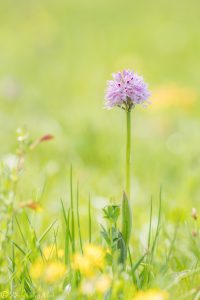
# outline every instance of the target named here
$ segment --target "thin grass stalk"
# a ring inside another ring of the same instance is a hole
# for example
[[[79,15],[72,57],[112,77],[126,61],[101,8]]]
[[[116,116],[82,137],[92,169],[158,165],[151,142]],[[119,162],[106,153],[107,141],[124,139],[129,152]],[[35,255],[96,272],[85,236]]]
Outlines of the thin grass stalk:
[[[26,240],[21,228],[21,227],[16,215],[15,216],[15,220],[17,225],[22,238],[25,245],[27,246],[27,240]]]
[[[58,260],[58,252],[57,241],[58,227],[57,228],[56,232],[54,228],[53,232],[54,230],[54,243],[55,247],[56,257]]]
[[[47,228],[39,238],[38,237],[37,243],[40,244],[41,242],[45,237],[48,233],[53,227],[57,221],[58,220],[54,220]]]
[[[151,255],[151,262],[153,261],[153,257],[154,253],[158,238],[160,229],[161,216],[162,206],[162,188],[160,188],[159,203],[158,219],[156,231],[154,241],[152,246]]]
[[[67,220],[66,235],[66,247],[65,251],[66,249],[65,254],[66,264],[69,264],[70,260],[70,246],[69,248],[70,244],[70,208],[68,211]]]
[[[12,273],[14,276],[15,272],[15,248],[13,243],[11,244],[12,250],[11,248],[12,254]],[[13,275],[11,282],[11,299],[14,299],[13,295],[14,295],[15,288],[15,284],[14,277]],[[12,216],[12,220],[11,223],[12,221],[11,227],[12,225],[12,234],[13,236],[14,226],[14,219]]]
[[[69,208],[67,215],[66,213],[62,199],[61,200],[62,210],[64,218],[65,226],[64,236],[65,246],[65,264],[67,265],[69,261],[69,248],[70,240],[72,243],[72,240],[69,228],[70,226],[70,210]]]
[[[155,249],[158,242],[158,239],[160,231],[161,216],[162,206],[162,188],[160,188],[159,201],[159,205],[158,218],[156,231],[155,236],[151,250],[150,255],[149,261],[149,265],[151,265],[153,262]],[[148,271],[147,283],[149,283],[150,279],[150,271]]]
[[[130,198],[130,192],[131,194],[130,186],[131,176],[130,172],[131,154],[131,112],[129,109],[126,113],[126,147],[126,193],[128,197],[129,200]]]
[[[149,252],[150,247],[151,239],[152,222],[152,207],[153,209],[152,204],[152,198],[151,196],[150,203],[150,210],[149,225],[148,240],[148,248],[147,248]]]
[[[79,185],[77,182],[77,196],[76,198],[77,202],[76,200],[77,215],[78,230],[78,234],[80,243],[80,248],[82,253],[83,253],[82,238],[80,225],[80,221],[79,206]]]
[[[149,224],[148,241],[147,252],[148,250],[146,258],[146,266],[144,272],[145,272],[144,277],[144,282],[149,282],[150,277],[149,266],[151,258],[151,254],[150,250],[151,244],[151,239],[152,223],[152,217],[153,207],[152,202],[152,198],[151,196],[150,205],[150,209]]]
[[[61,200],[62,210],[63,211],[64,221],[67,228],[68,221],[68,218],[66,213],[62,199]],[[72,239],[70,231],[69,232],[69,237],[71,243],[72,241]],[[70,212],[70,209],[69,210]]]
[[[131,271],[133,267],[133,263],[130,250],[130,248],[128,245],[128,254],[130,263]],[[132,272],[132,278],[134,284],[134,275]]]
[[[170,260],[170,258],[172,254],[176,239],[178,230],[178,224],[175,229],[173,237],[171,243],[168,253],[166,257],[166,261],[165,264],[164,269],[163,271],[165,272],[167,267]]]
[[[31,228],[32,234],[33,232],[34,238],[33,237],[34,241],[34,246],[38,249],[40,254],[43,261],[44,262],[45,262],[45,258],[42,251],[39,239],[38,238],[35,230],[34,227],[33,227],[31,222],[27,214],[27,212],[25,212],[25,216],[27,220],[29,225]]]
[[[89,195],[88,210],[88,216],[89,216],[88,220],[89,224],[88,222],[89,237],[89,243],[91,243],[92,239],[91,223],[91,202],[90,193]]]
[[[72,244],[72,251],[74,254],[75,250],[75,229],[74,216],[74,212],[73,195],[73,176],[72,165],[70,168],[70,198],[71,202],[70,200],[71,206],[71,228]]]

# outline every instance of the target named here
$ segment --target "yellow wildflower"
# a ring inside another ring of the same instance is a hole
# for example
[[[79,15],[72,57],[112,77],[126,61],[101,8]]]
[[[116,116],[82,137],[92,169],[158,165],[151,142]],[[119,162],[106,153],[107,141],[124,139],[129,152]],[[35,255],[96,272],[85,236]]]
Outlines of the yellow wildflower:
[[[61,279],[63,279],[62,278],[66,272],[66,266],[62,263],[58,261],[52,261],[46,264],[45,265],[41,259],[37,259],[32,265],[30,269],[30,275],[33,280],[35,280],[39,279],[49,283],[53,283]]]
[[[31,278],[35,280],[41,278],[44,270],[44,265],[42,261],[40,260],[36,260],[38,261],[35,261],[32,265],[30,269],[30,274]]]
[[[73,268],[80,271],[83,274],[87,277],[89,277],[93,276],[98,269],[102,269],[104,267],[105,263],[105,253],[102,247],[93,245],[91,244],[89,244],[84,247],[84,254],[78,254],[78,253],[73,256]]]
[[[88,277],[89,277],[93,276],[94,272],[94,269],[92,267],[92,263],[89,259],[89,258],[83,255],[77,253],[77,254],[74,255],[73,260],[73,266],[75,270],[78,270],[83,274]]]
[[[111,285],[111,279],[109,275],[103,274],[97,277],[94,277],[90,279],[84,279],[81,284],[80,287],[80,291],[82,294],[90,296],[96,293],[101,294],[105,294],[103,293],[107,292]]]
[[[154,91],[152,99],[152,101],[154,105],[151,106],[152,109],[163,108],[171,107],[175,107],[177,106],[186,109],[193,107],[198,98],[196,91],[189,87],[183,87],[173,84],[174,85],[162,86]]]
[[[151,289],[146,291],[141,291],[137,293],[135,297],[134,296],[133,300],[167,300],[168,298],[168,293],[165,291],[155,289]]]
[[[66,271],[66,267],[63,263],[59,262],[51,262],[46,266],[44,274],[44,281],[48,282],[49,283],[53,283],[60,280],[64,275]]]
[[[64,257],[64,250],[60,248],[60,249],[57,250],[58,257],[60,258]]]
[[[94,267],[100,268],[102,269],[104,267],[105,263],[105,252],[102,247],[90,244],[89,244],[84,247],[84,254],[91,262]]]
[[[52,257],[54,253],[54,245],[52,246],[47,246],[43,249],[43,253],[46,259],[47,260],[51,258],[52,258]]]
[[[95,283],[95,289],[97,293],[103,294],[110,288],[111,284],[111,280],[110,276],[103,274],[100,276],[99,277]]]

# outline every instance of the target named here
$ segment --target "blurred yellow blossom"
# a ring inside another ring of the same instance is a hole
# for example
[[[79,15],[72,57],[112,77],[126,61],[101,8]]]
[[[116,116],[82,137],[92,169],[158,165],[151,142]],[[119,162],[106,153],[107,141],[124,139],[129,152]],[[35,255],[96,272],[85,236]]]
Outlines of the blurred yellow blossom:
[[[102,275],[101,274],[97,280],[96,280],[95,284],[95,288],[96,292],[100,293],[101,294],[105,293],[110,288],[111,284],[111,279],[109,275],[103,274]]]
[[[105,253],[104,249],[100,246],[93,245],[91,244],[86,244],[84,248],[84,255],[89,258],[93,266],[94,266],[98,268],[103,268],[105,264]]]
[[[38,278],[42,277],[44,270],[44,265],[42,261],[42,260],[39,259],[33,263],[30,269],[30,274],[31,278],[35,280],[36,279],[40,279]]]
[[[100,276],[94,277],[91,279],[84,279],[81,284],[80,287],[80,291],[82,294],[90,296],[96,293],[101,294],[105,294],[103,293],[107,292],[111,285],[111,279],[109,275],[105,274],[101,274]]]
[[[46,266],[44,274],[44,281],[48,282],[49,283],[53,283],[63,278],[64,275],[66,271],[66,267],[63,263],[59,262],[51,262]]]
[[[153,104],[151,107],[152,109],[163,108],[172,107],[177,106],[186,109],[192,108],[198,98],[198,96],[195,90],[189,87],[183,87],[172,84],[174,85],[162,86],[156,90],[155,89],[153,93],[152,100],[151,98]]]
[[[94,272],[94,269],[92,268],[92,264],[88,257],[85,256],[77,253],[73,257],[73,268],[76,270],[78,270],[83,274],[88,277],[89,277],[93,276]]]
[[[76,253],[73,257],[73,268],[76,269],[80,270],[81,273],[88,277],[90,277],[94,275],[96,270],[100,269],[104,269],[103,268],[105,264],[105,252],[103,248],[102,247],[90,244],[88,244],[84,246],[84,254],[80,254]]]
[[[61,279],[62,279],[66,272],[66,266],[62,263],[58,261],[52,261],[46,264],[40,259],[37,259],[32,265],[30,269],[30,274],[31,278],[35,280],[39,279],[44,281],[48,283],[53,283],[58,281]]]
[[[133,300],[167,300],[168,298],[168,293],[165,291],[155,289],[151,289],[146,291],[141,291],[137,293],[135,297],[134,296]]]

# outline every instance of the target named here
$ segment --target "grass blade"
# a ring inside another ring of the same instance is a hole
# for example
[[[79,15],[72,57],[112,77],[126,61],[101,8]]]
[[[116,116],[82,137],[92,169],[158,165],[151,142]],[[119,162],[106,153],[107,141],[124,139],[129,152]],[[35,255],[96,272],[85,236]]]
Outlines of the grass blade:
[[[150,208],[149,225],[148,239],[147,252],[148,250],[146,257],[146,263],[144,269],[142,273],[142,276],[143,284],[147,284],[145,283],[149,282],[150,276],[150,270],[149,270],[151,258],[151,249],[150,251],[151,243],[151,239],[152,223],[152,215],[153,209],[152,198],[151,196],[150,203]]]
[[[89,231],[89,243],[91,243],[92,239],[91,224],[91,202],[90,193],[89,195],[88,210],[89,220],[88,218],[89,224],[88,222],[89,229],[88,227]]]
[[[72,251],[74,254],[75,250],[75,230],[74,217],[74,213],[73,196],[73,178],[72,165],[70,168],[70,195],[71,211],[71,228],[72,244]]]
[[[157,225],[155,236],[152,247],[151,252],[151,263],[152,263],[155,250],[156,245],[157,243],[160,230],[161,217],[162,205],[162,189],[160,188],[159,206],[158,216],[158,220]]]
[[[143,261],[147,254],[146,252],[133,266],[131,271],[133,272],[131,273],[134,273]]]
[[[40,243],[48,233],[57,221],[58,220],[54,220],[48,227],[40,237],[38,240],[38,243]]]
[[[26,255],[26,253],[16,242],[12,241],[12,243],[25,257]]]
[[[66,229],[65,240],[65,263],[68,264],[69,264],[70,260],[70,246],[69,248],[70,242],[70,209],[68,210],[67,223]]]
[[[148,241],[148,248],[147,248],[149,252],[151,240],[152,221],[152,198],[151,196],[150,205],[150,213],[149,226]]]
[[[131,233],[132,225],[132,215],[129,201],[124,191],[122,201],[122,235],[125,242],[127,249],[128,247],[129,241]]]
[[[16,267],[15,260],[15,250],[13,242],[12,244],[11,248],[12,246],[11,252],[12,250],[12,273],[14,276],[15,272],[15,265]],[[15,294],[14,293],[15,289],[15,280],[13,275],[11,282],[11,295]],[[14,228],[14,219],[12,216],[12,234],[13,236]],[[14,299],[13,295],[12,297],[12,299]]]
[[[66,213],[62,199],[61,198],[62,209],[64,218],[65,226],[64,238],[65,242],[65,264],[67,265],[69,262],[70,252],[69,247],[71,241],[72,244],[72,239],[70,231],[70,209],[68,209],[68,213],[66,215]]]
[[[21,227],[18,220],[16,215],[15,214],[15,219],[20,233],[25,245],[27,245],[27,242],[21,229]]]
[[[68,225],[68,221],[69,223],[67,215],[66,214],[66,213],[62,199],[61,198],[61,202],[64,219],[65,224],[66,228]],[[72,241],[72,239],[70,231],[69,232],[69,236],[71,243]]]
[[[76,204],[77,208],[76,206],[77,210],[77,218],[78,228],[78,232],[80,244],[81,252],[83,253],[82,238],[80,226],[80,222],[79,207],[79,185],[77,182],[77,197],[76,201],[77,200],[76,202],[77,206]]]
[[[58,226],[56,232],[54,228],[53,227],[54,235],[54,243],[56,255],[57,260],[58,258],[58,253],[57,240],[58,230]]]

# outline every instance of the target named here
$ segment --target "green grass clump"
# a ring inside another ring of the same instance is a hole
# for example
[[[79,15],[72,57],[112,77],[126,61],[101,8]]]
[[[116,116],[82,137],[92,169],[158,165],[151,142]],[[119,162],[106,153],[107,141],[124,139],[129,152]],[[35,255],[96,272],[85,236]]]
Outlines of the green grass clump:
[[[179,222],[175,228],[167,219],[163,207],[162,190],[160,190],[158,205],[156,201],[151,199],[149,207],[149,219],[145,224],[149,228],[140,228],[137,222],[133,222],[133,229],[127,240],[126,232],[130,233],[129,222],[125,222],[130,213],[123,207],[126,195],[114,203],[110,203],[103,207],[101,221],[97,222],[95,213],[91,205],[93,200],[91,196],[87,202],[88,210],[87,219],[82,218],[81,207],[79,201],[79,183],[75,188],[72,165],[70,169],[68,184],[69,190],[67,199],[59,201],[59,212],[54,220],[45,228],[40,225],[41,219],[46,213],[45,204],[42,211],[41,198],[24,202],[16,201],[20,186],[19,182],[23,181],[25,160],[32,150],[39,151],[40,144],[52,138],[49,134],[35,141],[30,140],[29,136],[25,130],[18,130],[18,148],[12,159],[13,163],[11,166],[8,159],[1,162],[1,187],[0,192],[1,200],[1,262],[1,277],[0,288],[3,293],[13,299],[61,299],[108,299],[138,299],[144,297],[151,299],[157,295],[165,299],[199,299],[199,276],[200,272],[199,259],[199,223],[196,209],[192,210],[192,218],[185,223]],[[157,205],[157,217],[153,211]]]

